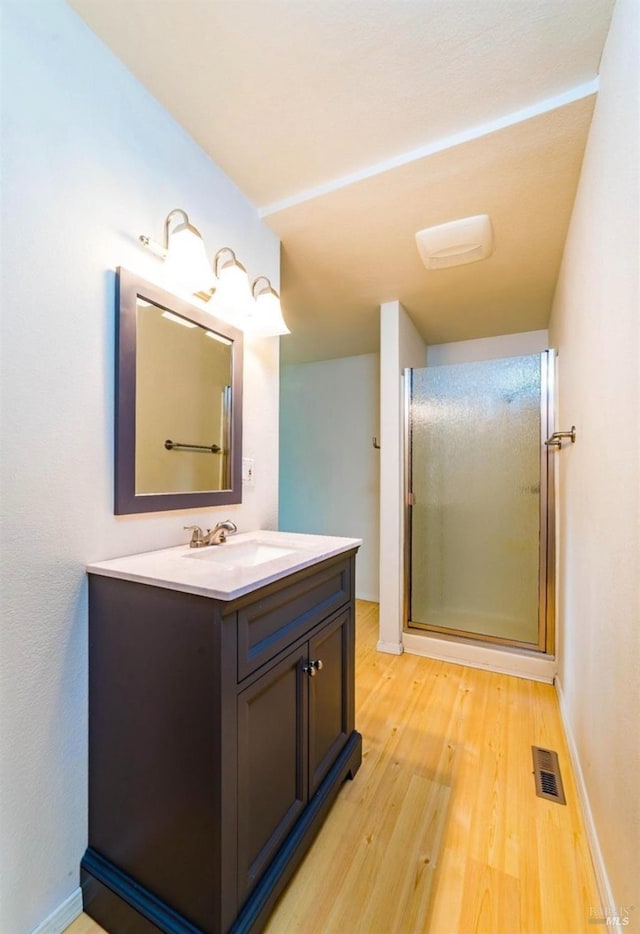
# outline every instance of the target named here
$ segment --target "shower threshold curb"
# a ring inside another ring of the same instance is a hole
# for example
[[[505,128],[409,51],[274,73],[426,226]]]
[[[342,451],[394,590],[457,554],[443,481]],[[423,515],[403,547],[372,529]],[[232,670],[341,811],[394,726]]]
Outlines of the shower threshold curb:
[[[558,672],[558,665],[555,657],[531,652],[522,652],[510,647],[500,648],[488,647],[466,642],[432,637],[434,636],[403,632],[402,640],[403,648],[407,653],[490,671],[552,684]]]

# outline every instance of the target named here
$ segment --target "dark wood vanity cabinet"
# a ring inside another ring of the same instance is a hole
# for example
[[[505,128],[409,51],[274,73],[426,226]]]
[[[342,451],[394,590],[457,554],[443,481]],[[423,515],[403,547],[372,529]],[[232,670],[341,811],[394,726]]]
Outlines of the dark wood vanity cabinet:
[[[349,608],[331,618],[312,639],[288,654],[238,695],[238,860],[241,889],[247,896],[268,865],[346,744],[353,727],[353,692],[349,687],[353,661],[353,611]]]
[[[261,930],[276,900],[311,843],[344,780],[355,775],[361,760],[361,738],[354,728],[354,551],[324,561],[230,602],[109,577],[90,575],[90,670],[89,847],[81,864],[84,909],[112,934],[146,934],[153,931],[218,934]]]

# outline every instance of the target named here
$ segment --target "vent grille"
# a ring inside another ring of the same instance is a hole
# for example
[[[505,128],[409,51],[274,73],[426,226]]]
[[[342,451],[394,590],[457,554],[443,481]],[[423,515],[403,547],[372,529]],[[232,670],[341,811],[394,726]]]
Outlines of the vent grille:
[[[540,747],[532,746],[533,762],[537,796],[562,804],[566,803],[557,754],[555,751],[544,749]]]

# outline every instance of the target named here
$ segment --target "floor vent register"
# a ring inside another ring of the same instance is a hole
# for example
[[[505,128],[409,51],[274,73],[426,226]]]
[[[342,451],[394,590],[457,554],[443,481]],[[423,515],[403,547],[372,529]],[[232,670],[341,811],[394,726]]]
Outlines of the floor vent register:
[[[562,804],[566,804],[557,753],[537,746],[532,746],[536,794],[540,797]]]

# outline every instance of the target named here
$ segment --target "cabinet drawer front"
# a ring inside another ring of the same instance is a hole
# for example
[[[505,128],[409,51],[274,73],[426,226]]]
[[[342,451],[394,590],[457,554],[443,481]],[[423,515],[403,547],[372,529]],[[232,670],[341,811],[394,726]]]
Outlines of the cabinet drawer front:
[[[332,562],[273,593],[238,611],[237,618],[238,646],[238,681],[242,680],[280,652],[349,600],[351,596],[351,559]]]

